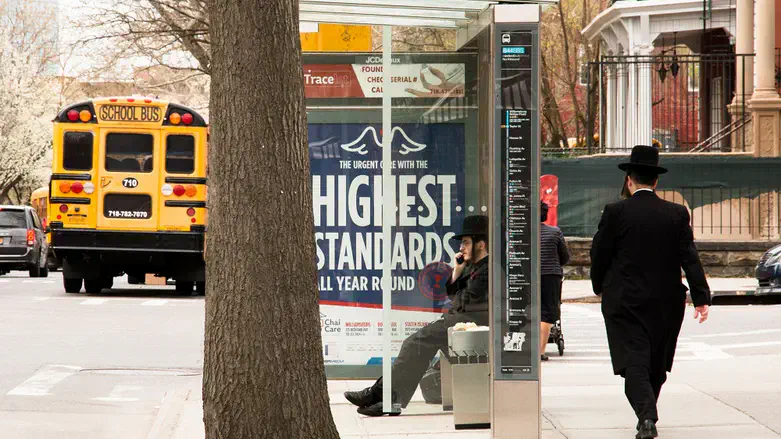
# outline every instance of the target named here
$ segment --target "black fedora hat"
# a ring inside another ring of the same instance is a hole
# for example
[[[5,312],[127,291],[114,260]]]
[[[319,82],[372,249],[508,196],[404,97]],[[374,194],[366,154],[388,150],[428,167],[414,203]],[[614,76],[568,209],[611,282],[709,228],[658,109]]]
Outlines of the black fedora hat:
[[[633,170],[650,173],[659,174],[663,174],[667,172],[668,169],[658,166],[659,160],[659,153],[656,147],[644,145],[637,145],[632,150],[629,162],[627,163],[622,163],[618,165],[619,169],[629,172]]]
[[[474,215],[465,217],[463,221],[462,231],[461,234],[456,235],[451,239],[460,239],[465,236],[483,235],[486,236],[488,235],[489,224],[488,217],[484,215]]]

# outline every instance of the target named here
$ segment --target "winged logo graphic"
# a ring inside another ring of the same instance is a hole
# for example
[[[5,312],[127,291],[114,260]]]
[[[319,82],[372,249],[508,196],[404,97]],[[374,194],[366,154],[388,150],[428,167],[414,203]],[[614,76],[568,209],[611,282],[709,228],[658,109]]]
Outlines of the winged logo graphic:
[[[367,139],[370,133],[376,145],[382,149],[382,144],[374,127],[370,126],[365,128],[359,137],[350,143],[342,144],[339,146],[346,151],[364,155],[368,154],[367,147]],[[421,151],[427,147],[427,145],[413,141],[402,128],[397,126],[392,129],[391,134],[391,139],[394,139],[396,134],[400,133],[403,138],[400,154],[406,155],[412,152],[417,152]]]

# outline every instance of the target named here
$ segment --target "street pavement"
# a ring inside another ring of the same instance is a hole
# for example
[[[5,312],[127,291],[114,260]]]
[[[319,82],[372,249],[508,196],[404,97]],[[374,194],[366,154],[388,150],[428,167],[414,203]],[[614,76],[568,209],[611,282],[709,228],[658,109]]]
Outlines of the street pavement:
[[[118,278],[113,291],[95,296],[64,294],[58,272],[45,279],[30,279],[22,272],[0,277],[0,407],[0,437],[19,438],[140,439],[148,438],[196,439],[204,438],[200,394],[202,366],[204,298],[178,296],[170,286],[131,286]],[[675,369],[661,395],[659,428],[661,438],[743,438],[760,439],[781,437],[781,317],[781,305],[746,299],[742,302],[715,306],[707,323],[701,325],[693,320],[690,307],[681,335]],[[543,439],[617,439],[634,437],[635,420],[623,393],[623,382],[611,373],[603,323],[598,304],[565,303],[561,314],[566,352],[560,357],[554,345],[547,345],[551,361],[542,364]],[[462,439],[488,439],[488,430],[454,431],[451,414],[442,413],[440,406],[425,404],[419,394],[400,418],[364,418],[343,397],[341,392],[371,384],[364,381],[329,381],[332,413],[343,439],[451,438]]]
[[[178,425],[181,407],[201,381],[204,314],[204,298],[177,296],[172,287],[132,286],[119,278],[115,283],[115,290],[99,296],[64,294],[60,273],[52,273],[45,279],[31,279],[21,271],[0,277],[0,433],[1,438],[62,439],[135,439],[171,437]]]

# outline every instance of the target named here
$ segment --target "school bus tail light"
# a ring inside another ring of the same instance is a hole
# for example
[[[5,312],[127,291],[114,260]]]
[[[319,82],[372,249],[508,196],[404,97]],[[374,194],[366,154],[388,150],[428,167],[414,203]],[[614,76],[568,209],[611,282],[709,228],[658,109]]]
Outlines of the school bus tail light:
[[[186,212],[188,216],[192,217],[195,216],[196,212],[194,208],[190,207],[191,208],[188,208]]]
[[[193,121],[193,115],[189,113],[186,113],[182,115],[181,120],[185,125],[191,125]]]
[[[68,120],[72,122],[75,122],[79,120],[79,112],[76,110],[70,110],[69,112],[68,110],[67,116]]]
[[[31,229],[28,229],[27,232],[27,245],[29,246],[33,246],[35,243],[35,231]]]
[[[63,193],[69,193],[71,190],[71,184],[67,182],[61,182],[59,185],[59,190]]]
[[[180,197],[185,194],[186,190],[184,186],[180,185],[176,185],[173,189],[173,193],[178,197]]]
[[[83,122],[88,122],[92,119],[92,115],[90,111],[88,110],[82,110],[79,114],[79,119]]]
[[[92,194],[94,191],[95,187],[93,183],[89,182],[88,181],[85,185],[84,183],[83,189],[86,194]]]
[[[84,189],[84,187],[81,182],[76,182],[72,184],[71,185],[71,189],[73,192],[73,193],[77,194],[81,193]]]
[[[185,192],[188,197],[192,197],[196,195],[197,193],[197,188],[193,185],[188,185]]]
[[[68,206],[64,204],[59,206],[59,211],[62,213],[67,213],[68,211]]]
[[[179,125],[182,121],[182,116],[178,113],[174,113],[176,112],[170,114],[169,119],[170,123],[174,125]]]

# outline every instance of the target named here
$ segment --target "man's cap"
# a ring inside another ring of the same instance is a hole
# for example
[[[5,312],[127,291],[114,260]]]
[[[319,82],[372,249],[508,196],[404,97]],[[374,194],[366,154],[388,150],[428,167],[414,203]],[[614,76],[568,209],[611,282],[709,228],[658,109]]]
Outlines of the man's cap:
[[[668,169],[658,166],[659,160],[659,153],[656,147],[644,145],[637,145],[632,150],[629,162],[619,164],[618,166],[621,170],[626,172],[635,171],[653,174],[663,174],[667,172]]]
[[[465,236],[482,235],[488,236],[489,224],[488,216],[481,215],[466,216],[463,221],[462,232],[451,239],[460,239]]]

